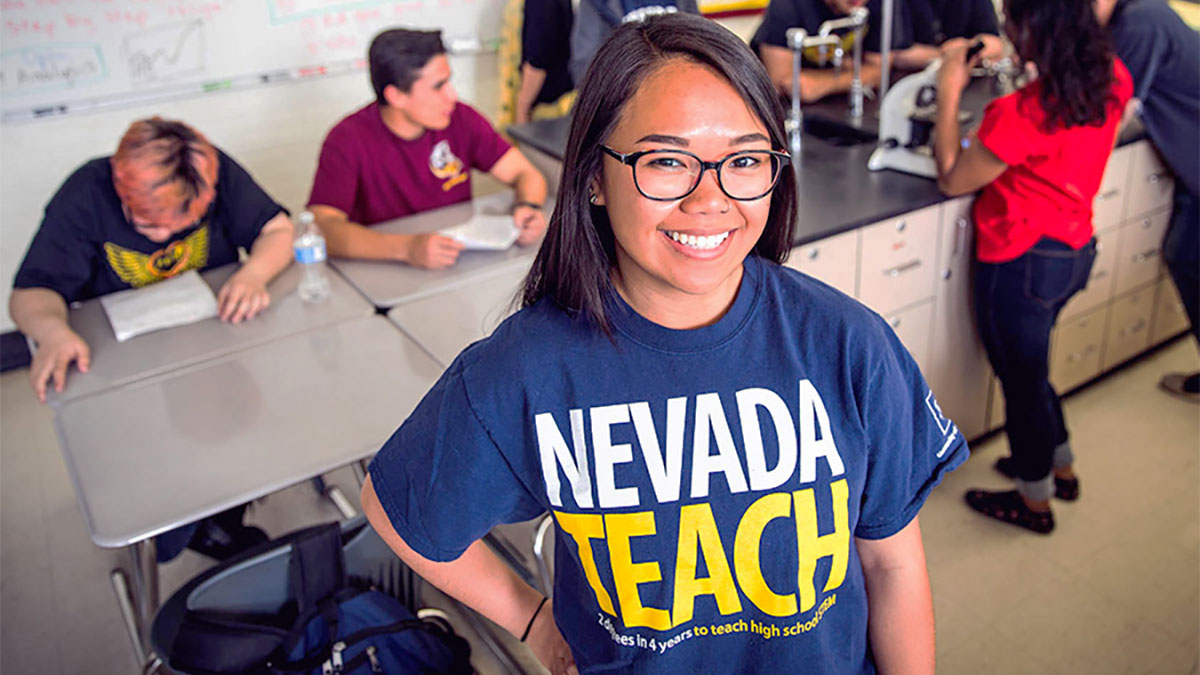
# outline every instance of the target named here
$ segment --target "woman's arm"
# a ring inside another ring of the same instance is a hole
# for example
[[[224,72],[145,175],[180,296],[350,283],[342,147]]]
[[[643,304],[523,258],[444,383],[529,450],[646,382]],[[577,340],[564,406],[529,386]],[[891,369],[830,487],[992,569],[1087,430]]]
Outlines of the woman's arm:
[[[399,557],[416,573],[442,591],[504,628],[517,637],[521,637],[532,617],[533,622],[525,642],[542,663],[555,675],[576,673],[573,658],[553,619],[552,603],[548,602],[539,609],[543,596],[523,581],[481,541],[476,541],[456,560],[449,562],[436,562],[427,559],[409,547],[394,529],[368,477],[363,486],[361,501],[364,512],[372,526]]]
[[[862,565],[868,598],[869,621],[868,626],[870,644],[879,672],[885,674],[933,674],[935,669],[935,635],[932,599],[918,519],[914,518],[904,529],[888,538],[879,540],[856,539],[856,545]]]
[[[977,55],[969,62],[965,61],[966,47],[960,46],[944,52],[938,76],[937,90],[938,102],[933,139],[933,147],[938,177],[938,185],[942,192],[950,196],[956,196],[975,192],[993,181],[1009,167],[978,141],[969,141],[963,149],[958,119],[962,91],[969,82],[971,69],[981,56]]]

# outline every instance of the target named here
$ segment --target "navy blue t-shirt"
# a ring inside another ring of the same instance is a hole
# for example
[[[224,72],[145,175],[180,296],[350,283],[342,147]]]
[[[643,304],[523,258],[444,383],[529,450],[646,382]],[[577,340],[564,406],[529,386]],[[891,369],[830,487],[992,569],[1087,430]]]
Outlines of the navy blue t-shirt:
[[[207,213],[193,226],[173,235],[167,242],[156,243],[136,231],[126,217],[113,183],[109,157],[89,160],[66,180],[46,207],[43,221],[31,242],[15,278],[13,288],[45,288],[59,293],[68,303],[154,283],[192,269],[201,270],[239,261],[238,248],[249,249],[265,224],[284,210],[257,185],[249,173],[230,157],[218,150],[219,167],[215,198]]]
[[[771,0],[763,15],[762,22],[751,40],[751,46],[757,52],[760,45],[765,44],[787,48],[786,31],[791,28],[802,28],[811,36],[816,36],[823,22],[844,17],[836,13],[822,0]],[[882,0],[868,0],[867,7],[870,13],[863,47],[865,51],[879,52],[881,48]],[[897,3],[897,10],[893,18],[894,30],[891,43],[892,50],[903,49],[912,45],[911,27],[902,9],[903,3]]]
[[[969,451],[955,425],[943,416],[913,360],[881,317],[817,280],[751,256],[735,303],[716,324],[693,330],[668,330],[641,317],[619,299],[612,303],[613,340],[545,299],[507,319],[492,336],[464,350],[369,466],[374,488],[397,533],[418,553],[437,562],[455,559],[496,524],[530,519],[549,509],[556,521],[554,616],[582,672],[724,673],[739,672],[874,673],[867,637],[867,600],[854,538],[882,539],[908,525],[942,475],[964,461]]]
[[[925,45],[938,46],[952,38],[972,38],[980,34],[1000,35],[995,6],[991,0],[908,0],[902,5],[907,5],[905,11],[910,22],[913,42]]]
[[[1142,101],[1142,116],[1149,136],[1185,188],[1194,195],[1200,194],[1200,68],[1200,34],[1186,25],[1178,14],[1163,0],[1123,0],[1115,9],[1109,24],[1117,54],[1131,73],[1134,83],[1134,96]]]

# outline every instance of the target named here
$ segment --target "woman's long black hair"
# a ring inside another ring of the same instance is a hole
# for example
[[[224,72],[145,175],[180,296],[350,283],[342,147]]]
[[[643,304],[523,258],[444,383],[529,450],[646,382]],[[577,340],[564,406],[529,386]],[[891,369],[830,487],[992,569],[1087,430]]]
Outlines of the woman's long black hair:
[[[1082,125],[1103,126],[1109,114],[1108,106],[1116,100],[1111,88],[1114,82],[1113,63],[1114,54],[1111,40],[1096,18],[1093,0],[1005,0],[1006,28],[1019,55],[1037,66],[1040,85],[1040,102],[1046,113],[1048,132]]]
[[[633,97],[644,78],[671,59],[684,59],[705,65],[727,79],[768,132],[773,149],[786,149],[783,108],[763,67],[750,48],[733,33],[709,20],[678,12],[620,26],[597,52],[578,91],[563,166],[563,175],[546,236],[522,289],[521,304],[527,308],[547,296],[565,310],[587,317],[606,333],[611,333],[604,306],[613,291],[610,271],[616,263],[614,237],[605,207],[589,205],[591,187],[601,168],[601,145],[611,135],[627,102]],[[790,163],[782,167],[779,181],[773,192],[766,228],[753,249],[760,257],[782,263],[790,250],[797,209],[795,177]]]

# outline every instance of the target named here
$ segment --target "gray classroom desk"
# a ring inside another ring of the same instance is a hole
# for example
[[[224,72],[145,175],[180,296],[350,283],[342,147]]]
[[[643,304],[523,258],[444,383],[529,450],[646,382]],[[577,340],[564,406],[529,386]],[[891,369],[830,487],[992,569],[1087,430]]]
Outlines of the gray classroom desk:
[[[514,261],[520,261],[528,270],[539,248],[536,242],[528,246],[514,246],[504,251],[463,251],[454,265],[442,270],[419,269],[398,262],[331,259],[330,263],[376,307],[385,309],[420,298],[492,273]],[[513,193],[506,191],[455,205],[421,213],[373,226],[376,231],[399,234],[416,234],[436,231],[465,222],[477,211],[484,213],[510,213]],[[545,209],[547,217],[553,207],[548,203]]]
[[[159,603],[154,536],[373,455],[413,409],[444,368],[386,319],[371,314],[273,340],[63,404],[56,413],[55,424],[64,458],[89,535],[101,547],[130,547],[133,583],[119,570],[110,574],[134,648],[147,664],[154,663],[147,642],[149,626]]]
[[[489,335],[517,306],[515,302],[517,293],[529,269],[530,262],[526,257],[505,262],[433,294],[421,296],[396,305],[386,316],[445,366],[449,366],[457,354],[470,344]]]
[[[126,546],[373,455],[413,409],[444,368],[384,318],[371,315],[290,336],[63,404],[55,420],[62,450],[91,539],[102,548]]]
[[[214,318],[175,328],[137,336],[118,343],[99,299],[88,300],[71,309],[68,315],[69,324],[87,343],[91,351],[91,367],[86,374],[72,368],[62,394],[49,392],[48,401],[56,408],[77,399],[117,388],[127,384],[247,349],[264,343],[350,319],[372,315],[373,307],[333,270],[327,270],[332,292],[326,301],[311,304],[301,301],[295,292],[302,273],[298,265],[291,265],[268,285],[272,304],[252,320],[233,325]],[[202,277],[215,292],[239,268],[235,263],[203,272]]]

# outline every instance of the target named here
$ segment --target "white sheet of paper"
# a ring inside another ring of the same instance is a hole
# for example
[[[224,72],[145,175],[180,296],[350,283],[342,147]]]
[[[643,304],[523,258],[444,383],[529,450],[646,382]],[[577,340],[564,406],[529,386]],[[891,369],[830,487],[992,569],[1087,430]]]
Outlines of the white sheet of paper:
[[[503,214],[475,214],[470,221],[442,230],[441,234],[455,239],[464,244],[466,250],[505,250],[512,246],[517,240],[519,233],[515,226],[511,215]]]
[[[140,288],[123,291],[100,297],[100,302],[106,313],[119,343],[134,336],[166,328],[184,325],[217,316],[218,307],[215,295],[194,269],[175,277]]]

